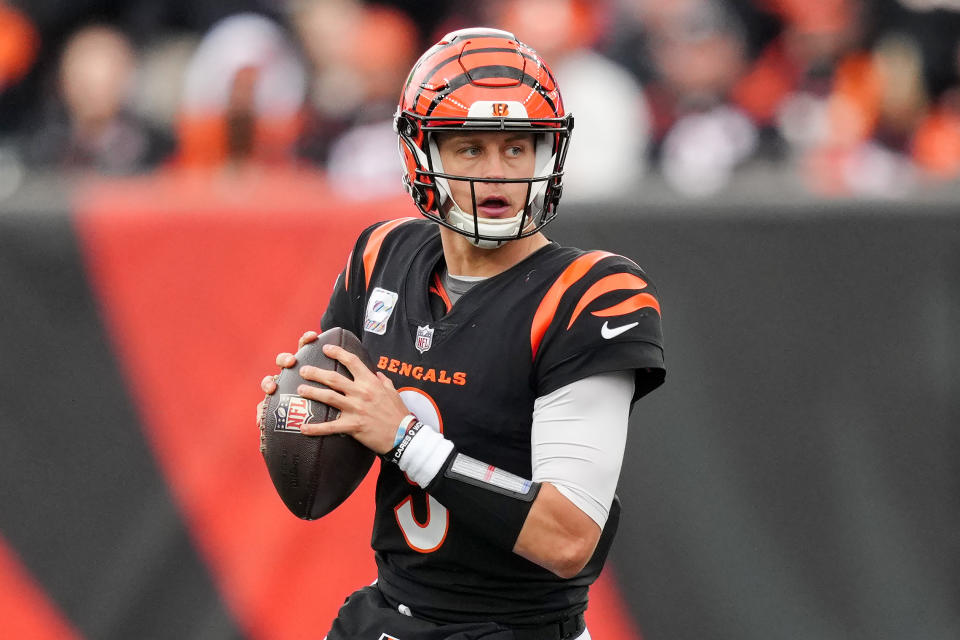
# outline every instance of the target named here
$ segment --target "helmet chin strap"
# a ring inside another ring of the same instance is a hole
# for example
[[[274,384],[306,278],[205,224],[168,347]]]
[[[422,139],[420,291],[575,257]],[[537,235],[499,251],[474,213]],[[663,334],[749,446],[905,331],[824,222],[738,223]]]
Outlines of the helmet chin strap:
[[[448,210],[446,203],[441,205],[446,211],[446,218],[447,222],[464,232],[469,242],[475,246],[485,249],[495,249],[517,236],[524,217],[524,209],[521,208],[517,214],[508,218],[491,219],[478,217],[464,212],[456,203],[452,197],[446,196],[446,200],[449,205]],[[504,237],[504,240],[493,240],[476,237],[476,233],[482,236]]]

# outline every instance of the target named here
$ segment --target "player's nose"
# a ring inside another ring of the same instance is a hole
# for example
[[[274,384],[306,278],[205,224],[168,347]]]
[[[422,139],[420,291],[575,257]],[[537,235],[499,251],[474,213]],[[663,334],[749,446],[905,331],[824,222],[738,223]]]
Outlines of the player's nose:
[[[481,167],[481,177],[486,178],[506,178],[506,170],[504,160],[500,152],[499,146],[495,144],[486,145],[482,158]]]

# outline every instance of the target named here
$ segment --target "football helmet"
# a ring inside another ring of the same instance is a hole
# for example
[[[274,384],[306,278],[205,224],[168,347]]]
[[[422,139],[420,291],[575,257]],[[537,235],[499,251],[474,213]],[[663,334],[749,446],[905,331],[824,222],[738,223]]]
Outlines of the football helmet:
[[[394,121],[403,166],[405,187],[423,215],[469,238],[475,246],[494,249],[507,241],[533,235],[553,220],[562,191],[563,167],[573,126],[573,115],[565,113],[561,95],[550,69],[539,55],[509,32],[488,28],[469,28],[449,33],[423,55],[414,65],[403,89]],[[481,176],[456,176],[444,172],[436,140],[436,132],[519,131],[535,133],[535,172],[528,178],[485,178]],[[475,183],[528,183],[525,204],[515,215],[503,219],[482,218],[462,210],[453,199],[449,180],[469,181],[473,202],[473,211],[477,211]]]

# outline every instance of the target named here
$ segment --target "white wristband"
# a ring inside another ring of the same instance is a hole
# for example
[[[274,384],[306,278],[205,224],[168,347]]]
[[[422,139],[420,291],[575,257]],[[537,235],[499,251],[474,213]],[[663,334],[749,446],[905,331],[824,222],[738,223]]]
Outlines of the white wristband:
[[[409,414],[400,421],[393,445],[394,449],[401,443],[409,428],[417,419],[414,414]]]
[[[426,488],[439,472],[454,447],[453,443],[431,427],[425,425],[426,428],[421,428],[410,441],[403,452],[397,464],[408,477],[422,488]]]

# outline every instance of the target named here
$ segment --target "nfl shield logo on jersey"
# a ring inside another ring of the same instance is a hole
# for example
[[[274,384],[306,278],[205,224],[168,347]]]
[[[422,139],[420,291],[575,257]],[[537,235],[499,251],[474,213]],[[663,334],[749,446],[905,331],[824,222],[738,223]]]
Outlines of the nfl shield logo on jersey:
[[[415,344],[416,349],[422,354],[431,348],[434,331],[435,330],[428,325],[423,326],[418,326]]]

